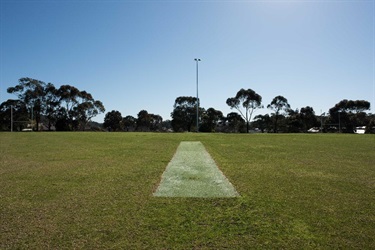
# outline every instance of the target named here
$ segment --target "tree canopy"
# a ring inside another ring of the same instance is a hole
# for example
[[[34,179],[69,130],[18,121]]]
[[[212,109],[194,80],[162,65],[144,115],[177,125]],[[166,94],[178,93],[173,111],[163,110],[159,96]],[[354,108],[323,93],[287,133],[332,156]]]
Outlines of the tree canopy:
[[[344,99],[338,103],[332,108],[330,109],[330,113],[341,112],[346,112],[359,113],[370,109],[370,104],[368,101],[362,100],[350,100]]]
[[[121,113],[118,111],[112,110],[105,115],[103,126],[110,131],[121,131],[122,129],[122,121],[123,119]]]
[[[229,98],[228,98],[226,102],[228,106],[232,109],[236,109],[246,121],[247,129],[247,133],[249,130],[249,126],[251,119],[253,113],[255,109],[262,108],[261,101],[262,103],[262,97],[253,90],[252,89],[248,89],[246,90],[242,88],[237,93],[235,97]],[[241,106],[245,109],[243,112],[240,106]]]
[[[223,116],[222,112],[213,108],[210,108],[203,112],[202,117],[202,123],[200,129],[200,131],[205,132],[214,132],[216,128],[218,125],[219,121],[223,120]]]
[[[287,112],[290,108],[290,104],[289,104],[287,99],[284,97],[280,95],[273,98],[273,99],[269,105],[266,107],[274,111],[275,118],[274,127],[274,131],[276,134],[277,130],[277,121],[278,123],[280,113],[284,112],[282,111]]]
[[[196,119],[197,98],[196,97],[184,96],[180,96],[182,97],[177,97],[174,104],[174,109],[172,113],[171,112],[172,122],[172,126],[174,131],[188,131],[188,132],[192,131],[193,126]],[[202,111],[202,108],[201,107],[199,113],[203,112]]]
[[[53,124],[57,130],[84,130],[88,122],[97,115],[106,111],[101,101],[95,100],[89,92],[78,90],[76,87],[68,85],[62,85],[57,90],[51,82],[47,84],[42,81],[30,78],[21,78],[16,86],[8,88],[6,92],[17,95],[19,101],[23,103],[30,114],[29,119],[36,121],[36,130],[39,130],[39,124],[42,118],[47,121],[49,130]]]
[[[308,132],[311,128],[315,131],[329,131],[335,131],[352,133],[358,126],[365,126],[368,132],[375,131],[375,115],[364,112],[370,109],[370,102],[363,100],[353,100],[343,99],[332,107],[327,114],[316,115],[312,107],[308,106],[293,110],[285,97],[280,95],[274,97],[267,107],[273,113],[255,116],[254,121],[250,122],[255,111],[262,108],[262,97],[252,89],[241,88],[234,97],[226,98],[226,104],[238,112],[232,112],[224,116],[222,112],[212,107],[206,109],[197,105],[199,101],[196,97],[188,96],[180,96],[175,99],[171,115],[172,120],[163,121],[160,115],[150,113],[146,110],[141,110],[136,117],[130,116],[123,117],[119,111],[113,110],[105,115],[103,127],[111,131],[171,131],[171,127],[176,132],[198,130],[202,132],[250,132],[250,125],[255,129],[251,131],[272,132]],[[82,91],[72,85],[62,85],[57,88],[51,83],[46,83],[42,81],[26,77],[19,79],[18,84],[8,88],[7,92],[16,95],[18,99],[10,99],[0,104],[0,130],[11,130],[18,131],[31,126],[37,131],[41,128],[50,130],[54,128],[61,131],[82,130],[87,129],[88,125],[93,117],[106,111],[102,102],[94,99],[92,95],[86,91]],[[196,129],[197,113],[198,106],[198,120],[199,128]]]
[[[370,102],[363,100],[351,100],[343,99],[333,107],[329,111],[330,116],[329,123],[338,125],[340,130],[342,130],[345,132],[351,132],[358,126],[362,126],[370,123],[364,111],[369,110],[370,108]]]

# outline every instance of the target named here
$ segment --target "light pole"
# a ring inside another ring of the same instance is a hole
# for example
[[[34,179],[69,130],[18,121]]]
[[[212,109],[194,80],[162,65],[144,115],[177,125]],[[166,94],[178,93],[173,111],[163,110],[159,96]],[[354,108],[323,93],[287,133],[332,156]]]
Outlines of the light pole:
[[[11,132],[13,132],[13,105],[10,106],[11,112]]]
[[[198,62],[202,60],[200,59],[196,58],[194,59],[196,62],[196,84],[197,98],[197,102],[196,119],[196,124],[197,134],[199,131],[199,107],[198,90]]]

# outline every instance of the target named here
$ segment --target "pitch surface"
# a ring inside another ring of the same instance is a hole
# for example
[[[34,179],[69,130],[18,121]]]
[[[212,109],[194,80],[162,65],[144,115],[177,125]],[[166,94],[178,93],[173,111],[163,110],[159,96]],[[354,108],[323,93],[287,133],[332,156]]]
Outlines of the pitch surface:
[[[153,196],[164,197],[235,197],[239,195],[235,189],[229,181],[219,169],[214,161],[201,142],[193,141],[185,141],[180,143],[175,154],[164,172],[159,186]]]

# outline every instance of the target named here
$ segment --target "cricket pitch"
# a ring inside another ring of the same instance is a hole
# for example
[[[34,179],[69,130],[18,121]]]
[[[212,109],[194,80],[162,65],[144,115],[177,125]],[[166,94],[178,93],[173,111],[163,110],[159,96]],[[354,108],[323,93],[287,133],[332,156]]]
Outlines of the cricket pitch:
[[[153,195],[157,197],[211,197],[237,197],[239,195],[233,186],[219,169],[214,161],[201,142],[193,141],[182,141],[178,147],[175,154],[170,162],[162,176],[161,181],[157,189]]]

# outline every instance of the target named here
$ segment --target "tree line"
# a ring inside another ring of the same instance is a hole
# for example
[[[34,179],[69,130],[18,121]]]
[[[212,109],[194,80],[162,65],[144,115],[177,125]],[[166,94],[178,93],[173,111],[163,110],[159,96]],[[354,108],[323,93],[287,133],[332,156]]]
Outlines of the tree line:
[[[130,132],[135,131],[148,132],[152,131],[154,132],[158,132],[167,131],[170,127],[170,120],[164,121],[160,115],[150,113],[146,110],[142,110],[138,113],[137,118],[130,115],[123,117],[119,111],[113,110],[106,114],[104,120],[103,127],[109,131],[113,131],[118,132],[123,131]]]
[[[370,103],[363,100],[350,101],[352,100],[343,100],[330,109],[328,114],[316,115],[312,107],[308,106],[299,109],[293,110],[285,97],[278,95],[266,107],[271,110],[271,114],[257,115],[252,121],[252,116],[256,110],[264,108],[262,104],[262,97],[253,90],[249,89],[240,89],[234,97],[231,97],[226,100],[227,105],[237,112],[232,112],[224,116],[222,112],[211,107],[207,109],[198,106],[199,132],[208,132],[243,133],[253,131],[279,133],[288,133],[307,132],[314,127],[313,131],[330,132],[347,132],[352,133],[357,126],[366,126],[369,133],[375,126],[375,115],[363,112],[370,109]],[[150,114],[144,110],[140,111],[137,118],[130,116],[122,117],[120,112],[114,110],[106,114],[104,121],[104,127],[111,131],[165,131],[172,130],[176,132],[186,132],[196,131],[197,107],[199,101],[196,97],[186,96],[181,96],[176,98],[171,115],[172,120],[163,121],[159,115]]]
[[[119,111],[115,110],[106,113],[102,127],[96,126],[98,130],[117,131],[166,131],[185,132],[196,131],[197,111],[198,106],[198,116],[199,132],[205,132],[247,133],[251,131],[281,133],[294,132],[307,132],[314,127],[314,131],[329,132],[345,132],[352,133],[357,126],[366,126],[367,132],[374,132],[375,124],[375,115],[366,113],[370,108],[370,102],[363,100],[342,100],[329,110],[327,114],[316,115],[312,107],[308,106],[293,110],[285,97],[280,95],[274,97],[266,107],[272,113],[253,117],[256,110],[264,108],[261,95],[250,89],[240,89],[235,96],[227,98],[226,103],[234,111],[224,116],[222,112],[212,107],[207,109],[199,106],[199,101],[196,97],[182,96],[176,98],[171,115],[172,120],[163,121],[161,115],[150,113],[145,110],[141,110],[136,117],[130,115],[123,117]],[[0,130],[9,130],[13,119],[13,130],[19,131],[30,126],[35,130],[75,131],[88,129],[91,119],[97,115],[106,111],[101,101],[94,99],[90,93],[82,91],[71,85],[63,85],[57,88],[52,84],[29,78],[21,78],[16,86],[8,88],[6,92],[17,95],[18,99],[10,99],[0,104]]]
[[[199,127],[199,131],[204,132],[240,132],[244,133],[252,131],[280,133],[290,133],[314,131],[327,132],[343,132],[352,133],[359,126],[366,126],[366,132],[374,132],[375,128],[375,115],[366,113],[370,108],[370,102],[363,100],[342,100],[329,110],[329,114],[316,115],[312,107],[308,106],[293,110],[285,97],[280,95],[276,96],[272,100],[266,107],[270,110],[272,114],[258,115],[251,121],[253,115],[256,110],[264,108],[262,104],[262,97],[252,89],[240,89],[235,96],[227,99],[225,104],[238,112],[232,112],[224,116],[222,112],[213,108],[205,109],[200,106],[198,111]],[[200,102],[194,97],[178,97],[175,101],[173,112],[171,114],[172,119],[171,124],[174,131],[196,131],[196,109]]]
[[[0,104],[0,114],[1,130],[10,130],[11,123],[13,126],[13,130],[18,131],[30,127],[37,131],[42,129],[64,131],[84,130],[93,117],[106,111],[101,101],[95,100],[91,94],[85,91],[81,91],[75,87],[70,85],[63,85],[57,88],[51,83],[46,83],[42,81],[30,78],[21,78],[16,86],[8,88],[6,92],[17,95],[18,99],[10,99]]]

